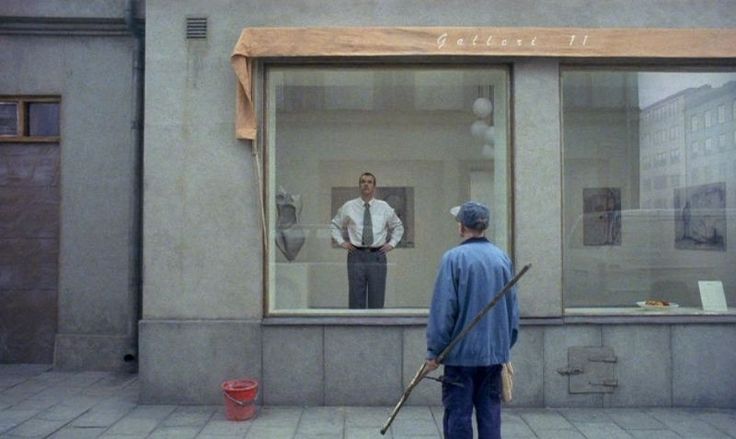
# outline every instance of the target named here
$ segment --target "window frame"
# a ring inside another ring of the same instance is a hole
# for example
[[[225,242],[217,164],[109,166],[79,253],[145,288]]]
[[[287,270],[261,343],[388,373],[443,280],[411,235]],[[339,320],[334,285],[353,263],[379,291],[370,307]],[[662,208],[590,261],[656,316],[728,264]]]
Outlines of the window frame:
[[[57,95],[0,95],[0,102],[10,102],[16,104],[18,131],[20,134],[15,136],[5,135],[0,135],[0,143],[58,143],[61,139],[61,97]],[[59,135],[53,136],[34,136],[28,135],[29,123],[28,116],[29,118],[28,105],[38,103],[54,103],[59,105]]]
[[[728,311],[715,313],[696,307],[687,307],[683,310],[674,313],[660,312],[643,314],[631,311],[641,311],[635,307],[569,307],[566,303],[566,289],[564,277],[565,267],[564,255],[562,259],[561,282],[562,319],[571,322],[643,322],[647,323],[668,322],[680,323],[697,322],[736,322],[736,305],[728,303]],[[666,72],[715,73],[721,72],[736,73],[736,63],[731,59],[714,58],[687,60],[663,58],[639,64],[627,59],[602,61],[594,60],[567,61],[560,57],[558,66],[560,97],[563,92],[563,73],[571,71],[612,72]],[[683,129],[695,132],[705,129],[705,114],[692,114],[690,120],[684,121]],[[685,146],[684,153],[688,155],[702,153],[704,140],[699,140]],[[564,228],[564,159],[562,160],[561,174],[562,178],[560,216]],[[560,123],[560,153],[564,157],[564,125]],[[643,150],[650,146],[640,143],[640,158],[643,164],[647,157]],[[736,99],[732,103],[732,120],[736,123]],[[560,100],[560,118],[564,120],[564,102]],[[565,244],[565,236],[563,231],[562,253],[568,251]],[[733,145],[736,149],[736,130],[733,130]],[[692,168],[693,173],[699,174],[700,168]],[[736,160],[733,165],[736,172]]]
[[[466,68],[503,70],[506,77],[506,97],[504,103],[506,110],[507,153],[506,158],[506,190],[507,210],[506,215],[507,253],[515,264],[514,203],[514,181],[513,177],[514,149],[512,108],[513,64],[516,60],[508,57],[456,58],[438,56],[432,58],[413,56],[392,57],[388,59],[373,57],[310,56],[302,58],[268,57],[256,58],[253,66],[254,80],[253,97],[260,135],[253,146],[259,151],[262,187],[258,189],[262,203],[265,241],[270,240],[271,226],[269,220],[273,215],[271,203],[267,201],[275,195],[276,188],[270,187],[270,160],[268,148],[271,134],[268,129],[267,110],[268,69],[274,67],[302,67],[325,66],[361,69],[375,67],[448,68],[460,70]],[[275,251],[275,243],[264,242],[262,279],[264,288],[262,308],[263,318],[275,323],[287,321],[304,323],[367,324],[401,323],[411,325],[425,322],[429,312],[429,307],[419,307],[408,312],[404,309],[391,310],[391,308],[358,310],[345,309],[333,310],[326,308],[272,309],[271,304],[273,297],[271,278],[270,252]]]

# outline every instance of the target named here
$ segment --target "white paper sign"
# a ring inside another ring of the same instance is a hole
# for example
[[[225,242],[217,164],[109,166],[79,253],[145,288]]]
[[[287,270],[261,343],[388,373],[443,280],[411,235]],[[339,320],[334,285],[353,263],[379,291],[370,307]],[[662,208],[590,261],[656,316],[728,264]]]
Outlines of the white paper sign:
[[[721,281],[698,281],[699,288],[703,309],[706,311],[727,311],[728,309],[722,283]]]

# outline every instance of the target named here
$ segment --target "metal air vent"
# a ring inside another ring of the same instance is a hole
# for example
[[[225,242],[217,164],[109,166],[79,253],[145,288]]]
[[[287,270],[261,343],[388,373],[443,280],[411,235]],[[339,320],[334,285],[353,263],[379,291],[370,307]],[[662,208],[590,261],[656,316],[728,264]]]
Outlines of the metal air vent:
[[[207,39],[207,17],[186,17],[186,39]]]

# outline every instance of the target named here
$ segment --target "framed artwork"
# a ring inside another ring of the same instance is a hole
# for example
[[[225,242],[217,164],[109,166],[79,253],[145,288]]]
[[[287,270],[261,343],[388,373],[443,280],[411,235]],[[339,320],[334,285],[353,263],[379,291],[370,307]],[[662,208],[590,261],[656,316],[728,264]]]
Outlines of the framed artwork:
[[[398,243],[397,248],[414,248],[414,236],[415,232],[414,221],[414,192],[413,187],[404,187],[378,186],[376,190],[375,198],[385,201],[393,208],[397,215],[401,220],[404,227],[404,233],[400,242]],[[331,212],[330,219],[336,215],[337,211],[343,204],[351,199],[359,197],[359,191],[357,187],[333,187],[331,190]],[[333,247],[337,247],[333,241]]]
[[[726,207],[726,187],[724,182],[715,183],[679,188],[674,189],[675,235],[675,248],[680,249],[693,250],[726,251],[727,234]]]
[[[621,246],[621,188],[583,188],[583,242],[584,246]]]

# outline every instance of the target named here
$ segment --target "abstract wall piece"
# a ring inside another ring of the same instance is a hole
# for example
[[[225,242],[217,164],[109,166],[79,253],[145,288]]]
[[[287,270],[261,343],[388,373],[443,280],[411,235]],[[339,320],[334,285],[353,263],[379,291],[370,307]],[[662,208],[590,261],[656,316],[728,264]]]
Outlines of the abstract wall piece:
[[[404,229],[404,233],[400,242],[398,243],[397,248],[414,248],[414,236],[415,232],[414,221],[414,192],[413,187],[400,187],[378,186],[376,190],[375,198],[386,201],[394,210],[403,223]],[[359,196],[359,191],[357,187],[333,187],[331,191],[331,214],[330,219],[336,215],[338,209],[346,202]],[[333,241],[333,247],[337,246]]]
[[[275,237],[276,245],[289,262],[295,259],[305,242],[305,232],[299,224],[299,217],[302,207],[301,196],[297,194],[290,194],[280,187],[276,197],[277,218],[276,223]]]
[[[583,231],[583,244],[586,246],[621,246],[621,188],[583,188],[583,200],[584,204],[583,209],[584,218]]]
[[[726,187],[724,182],[707,184],[674,189],[675,235],[675,248],[682,249],[719,251],[725,251],[727,234],[726,229],[727,224],[726,217]]]

